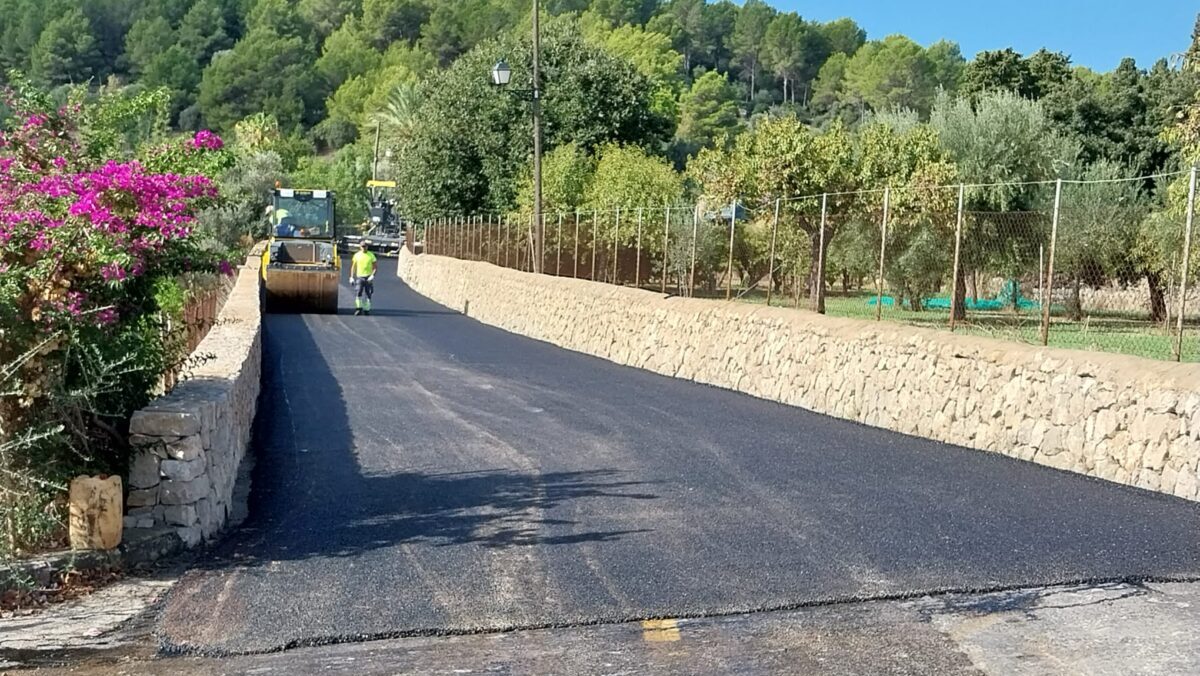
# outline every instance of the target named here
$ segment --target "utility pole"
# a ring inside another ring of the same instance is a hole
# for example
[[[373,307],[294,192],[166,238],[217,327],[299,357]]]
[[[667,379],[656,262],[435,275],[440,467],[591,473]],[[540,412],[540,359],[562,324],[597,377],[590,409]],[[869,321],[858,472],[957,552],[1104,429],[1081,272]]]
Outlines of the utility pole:
[[[542,270],[544,239],[544,225],[542,217],[542,149],[541,126],[540,81],[540,13],[539,0],[533,0],[532,27],[533,52],[532,57],[532,100],[534,159],[534,200],[533,207],[534,229],[534,272],[539,274]]]
[[[378,171],[381,129],[380,123],[377,119],[376,126],[376,130],[374,146],[374,153],[372,171],[372,179],[373,181],[378,179]],[[371,195],[373,201],[376,197],[376,192],[377,188],[373,187],[371,189]]]

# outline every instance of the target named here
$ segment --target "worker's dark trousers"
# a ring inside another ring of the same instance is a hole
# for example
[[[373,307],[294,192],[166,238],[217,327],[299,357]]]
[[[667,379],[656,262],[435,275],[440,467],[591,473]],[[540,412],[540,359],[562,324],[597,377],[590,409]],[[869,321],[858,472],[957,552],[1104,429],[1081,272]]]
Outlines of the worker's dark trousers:
[[[369,281],[366,277],[356,277],[353,284],[356,289],[356,294],[355,305],[357,309],[362,309],[369,312],[371,309],[371,300],[373,293],[373,282]]]

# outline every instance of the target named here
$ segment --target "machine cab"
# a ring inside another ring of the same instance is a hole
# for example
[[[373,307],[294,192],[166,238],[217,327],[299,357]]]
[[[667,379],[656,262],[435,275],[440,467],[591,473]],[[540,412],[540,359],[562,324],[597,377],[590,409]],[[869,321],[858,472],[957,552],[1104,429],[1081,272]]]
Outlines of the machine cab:
[[[336,235],[335,215],[336,197],[332,191],[320,190],[276,189],[273,193],[268,225],[271,238],[269,262],[278,265],[337,265],[335,241]]]

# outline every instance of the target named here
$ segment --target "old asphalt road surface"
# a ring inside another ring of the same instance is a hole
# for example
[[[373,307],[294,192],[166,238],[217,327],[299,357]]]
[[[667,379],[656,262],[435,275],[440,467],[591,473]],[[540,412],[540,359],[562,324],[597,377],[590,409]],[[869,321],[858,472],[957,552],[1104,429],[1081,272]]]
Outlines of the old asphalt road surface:
[[[266,369],[250,520],[173,589],[156,627],[165,651],[223,655],[376,638],[584,625],[650,618],[698,618],[866,598],[900,598],[944,590],[976,591],[1079,581],[1193,578],[1200,572],[1200,505],[983,453],[894,434],[708,387],[629,369],[493,329],[421,298],[396,280],[390,261],[379,275],[374,316],[270,316],[266,323]]]

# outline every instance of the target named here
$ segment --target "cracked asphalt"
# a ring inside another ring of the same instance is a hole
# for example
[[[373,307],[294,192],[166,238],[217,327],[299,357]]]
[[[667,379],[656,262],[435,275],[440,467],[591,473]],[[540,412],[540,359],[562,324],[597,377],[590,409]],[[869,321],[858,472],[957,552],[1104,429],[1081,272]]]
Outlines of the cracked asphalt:
[[[385,637],[461,634],[612,623],[649,618],[698,618],[860,599],[901,599],[941,591],[978,591],[1076,582],[1200,578],[1200,505],[989,454],[883,431],[701,385],[625,368],[491,328],[422,298],[400,283],[389,260],[377,279],[374,316],[269,316],[265,323],[265,374],[249,520],[175,586],[165,601],[156,629],[166,652],[229,655]]]

